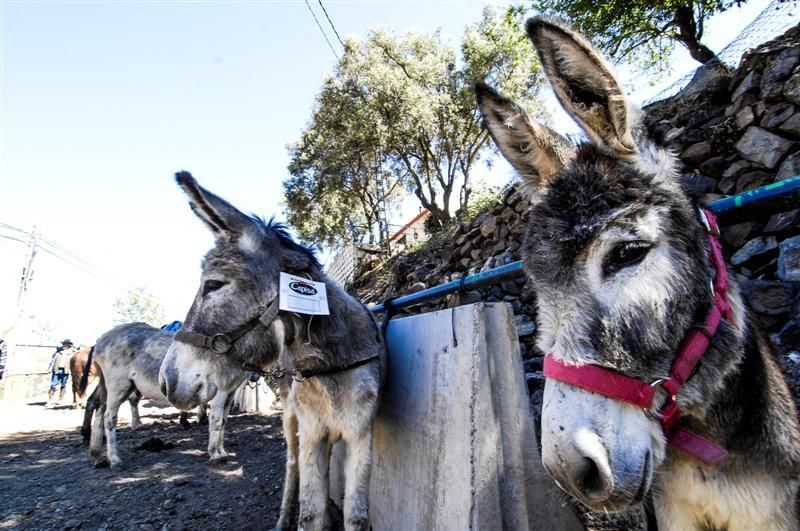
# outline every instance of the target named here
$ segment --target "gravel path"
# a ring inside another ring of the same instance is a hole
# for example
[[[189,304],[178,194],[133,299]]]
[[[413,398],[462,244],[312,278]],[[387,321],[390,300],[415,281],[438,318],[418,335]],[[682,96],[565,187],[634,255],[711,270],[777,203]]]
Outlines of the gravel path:
[[[129,411],[127,404],[121,407],[118,440],[124,469],[112,472],[109,468],[95,469],[77,431],[84,411],[66,408],[44,409],[41,403],[0,403],[0,529],[110,529],[131,530],[180,529],[263,529],[273,527],[278,517],[284,469],[285,449],[279,412],[269,415],[247,414],[232,415],[226,433],[226,449],[234,454],[228,463],[219,467],[208,466],[206,452],[207,430],[193,422],[190,429],[179,426],[177,410],[146,402],[140,409],[144,426],[134,432],[128,426]],[[158,452],[136,448],[144,446],[167,448]]]

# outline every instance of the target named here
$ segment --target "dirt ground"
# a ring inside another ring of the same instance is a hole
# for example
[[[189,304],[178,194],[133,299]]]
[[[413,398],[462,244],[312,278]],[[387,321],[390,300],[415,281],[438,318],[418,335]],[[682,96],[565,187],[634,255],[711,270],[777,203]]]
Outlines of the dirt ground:
[[[72,410],[68,405],[46,410],[43,402],[25,403],[0,403],[0,529],[74,529],[137,530],[173,529],[268,529],[277,522],[283,481],[285,449],[279,411],[269,415],[251,414],[231,415],[226,434],[225,448],[232,456],[227,464],[212,467],[207,464],[206,444],[208,439],[206,427],[197,425],[192,415],[192,427],[185,429],[178,424],[178,410],[142,400],[140,410],[143,426],[135,432],[129,428],[129,406],[121,406],[118,433],[119,452],[124,465],[120,471],[94,467],[78,431],[84,410]],[[138,448],[153,438],[160,439],[168,449],[154,451]]]

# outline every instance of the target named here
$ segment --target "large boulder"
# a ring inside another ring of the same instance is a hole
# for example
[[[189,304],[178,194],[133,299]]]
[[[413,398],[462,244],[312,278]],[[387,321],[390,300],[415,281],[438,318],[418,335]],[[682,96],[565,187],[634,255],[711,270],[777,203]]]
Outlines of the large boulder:
[[[770,132],[762,128],[754,126],[750,126],[745,132],[741,139],[736,144],[736,149],[742,157],[762,165],[768,168],[774,168],[790,149],[794,145],[792,141]]]
[[[781,280],[789,282],[800,282],[800,236],[796,236],[780,242],[778,264],[778,276]]]

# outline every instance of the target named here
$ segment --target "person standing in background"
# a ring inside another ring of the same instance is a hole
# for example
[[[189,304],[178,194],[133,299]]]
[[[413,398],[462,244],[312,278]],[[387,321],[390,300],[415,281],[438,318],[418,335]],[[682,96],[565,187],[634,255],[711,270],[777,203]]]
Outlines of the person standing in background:
[[[2,380],[4,376],[6,364],[7,354],[7,344],[4,339],[0,338],[0,380]]]
[[[71,339],[66,339],[61,342],[61,346],[54,353],[49,366],[49,370],[51,374],[50,390],[46,407],[51,407],[55,405],[54,400],[56,390],[60,385],[60,394],[57,403],[60,403],[64,398],[66,386],[69,375],[69,365],[70,359],[75,352]]]

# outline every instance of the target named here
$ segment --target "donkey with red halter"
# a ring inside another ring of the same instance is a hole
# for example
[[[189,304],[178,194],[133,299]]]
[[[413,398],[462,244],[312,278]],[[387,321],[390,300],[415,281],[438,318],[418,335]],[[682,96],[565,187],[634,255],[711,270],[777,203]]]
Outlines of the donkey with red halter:
[[[559,102],[587,134],[589,140],[576,146],[543,124],[530,120],[521,108],[484,85],[477,86],[479,106],[496,145],[522,177],[533,206],[523,253],[526,272],[536,286],[540,347],[546,354],[542,429],[543,463],[561,487],[595,510],[616,511],[641,501],[652,486],[659,529],[797,529],[795,506],[800,484],[800,431],[794,406],[771,347],[744,306],[738,285],[723,262],[714,219],[684,192],[678,179],[676,156],[648,137],[639,110],[630,105],[606,63],[583,38],[559,23],[535,17],[527,22],[527,30]]]
[[[216,245],[204,258],[201,286],[185,320],[184,328],[177,333],[160,370],[161,389],[172,403],[183,409],[212,400],[216,394],[231,391],[231,383],[244,369],[264,371],[277,362],[284,376],[281,393],[284,410],[284,433],[287,443],[287,463],[280,517],[277,528],[290,528],[295,501],[299,494],[299,526],[306,530],[327,529],[328,473],[331,444],[342,438],[347,446],[343,511],[346,529],[368,529],[369,486],[373,422],[386,369],[386,361],[380,333],[368,309],[326,277],[312,250],[294,242],[282,225],[247,216],[222,199],[199,186],[188,172],[179,172],[175,178],[189,198],[191,208],[216,236]],[[281,271],[325,284],[330,315],[312,316],[279,311],[279,280]]]

